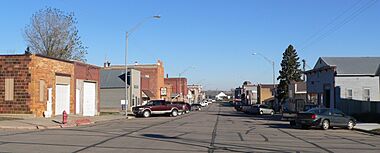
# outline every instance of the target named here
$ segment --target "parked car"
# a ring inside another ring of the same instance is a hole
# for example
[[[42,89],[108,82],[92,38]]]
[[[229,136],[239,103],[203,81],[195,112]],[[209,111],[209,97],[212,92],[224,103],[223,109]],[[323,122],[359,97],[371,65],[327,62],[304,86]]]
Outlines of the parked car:
[[[182,102],[172,102],[170,103],[176,105],[179,109],[180,113],[189,113],[190,111],[190,107],[191,107],[188,103]]]
[[[132,109],[133,113],[137,116],[149,117],[153,114],[169,114],[174,117],[178,116],[179,113],[182,108],[178,105],[167,102],[164,100],[151,100],[153,101],[149,101],[146,105],[133,107]]]
[[[319,127],[325,130],[326,130],[333,127],[340,127],[347,128],[351,130],[356,124],[356,120],[352,117],[345,114],[339,110],[338,109],[320,108],[313,108],[303,113],[299,113],[298,112],[296,120],[292,123],[291,121],[291,126],[300,126],[303,128],[315,127]]]
[[[203,107],[209,106],[208,105],[208,103],[206,102],[202,102],[199,104]]]
[[[200,111],[202,107],[201,104],[191,104],[191,110],[194,111]]]
[[[263,115],[265,114],[274,115],[274,110],[270,108],[268,108],[270,107],[266,105],[262,105],[260,104],[261,105],[256,105],[252,106],[251,111],[250,109],[250,113]]]
[[[312,104],[308,104],[304,105],[304,106],[300,112],[288,110],[287,108],[285,109],[284,110],[282,114],[282,119],[285,120],[295,120],[297,116],[297,113],[304,112],[305,112],[311,109],[321,107],[320,105]]]

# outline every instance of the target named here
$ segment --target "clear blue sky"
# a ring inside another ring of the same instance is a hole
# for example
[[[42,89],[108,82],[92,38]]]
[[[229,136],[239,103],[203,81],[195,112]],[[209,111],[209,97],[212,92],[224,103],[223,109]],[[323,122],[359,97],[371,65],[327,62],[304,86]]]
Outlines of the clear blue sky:
[[[251,0],[149,0],[106,0],[102,1],[88,0],[75,1],[71,0],[23,0],[1,0],[0,5],[0,53],[23,53],[26,46],[22,33],[25,25],[29,24],[31,15],[38,10],[47,7],[55,7],[67,12],[74,12],[78,22],[79,33],[84,43],[88,48],[87,62],[101,66],[106,55],[112,64],[124,64],[125,32],[144,18],[159,13],[163,17],[159,20],[151,20],[138,29],[131,37],[129,43],[129,63],[136,61],[140,63],[153,63],[158,59],[164,60],[165,73],[174,76],[191,66],[196,67],[183,74],[189,79],[189,83],[202,83],[206,89],[230,89],[241,85],[244,80],[250,80],[255,83],[271,83],[272,70],[269,63],[259,56],[252,56],[252,52],[258,52],[276,61],[276,73],[278,71],[283,52],[289,44],[294,45],[301,59],[305,59],[312,68],[319,56],[380,56],[380,6],[379,2],[366,7],[373,0],[334,0],[314,1],[294,0],[290,1],[268,0],[257,1]],[[361,12],[357,16],[355,12]]]

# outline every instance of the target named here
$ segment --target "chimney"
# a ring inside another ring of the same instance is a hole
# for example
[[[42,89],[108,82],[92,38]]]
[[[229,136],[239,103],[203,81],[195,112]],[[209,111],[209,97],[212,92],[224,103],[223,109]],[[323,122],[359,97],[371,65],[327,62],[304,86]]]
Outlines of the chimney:
[[[166,78],[169,78],[168,75],[169,74],[166,74]]]

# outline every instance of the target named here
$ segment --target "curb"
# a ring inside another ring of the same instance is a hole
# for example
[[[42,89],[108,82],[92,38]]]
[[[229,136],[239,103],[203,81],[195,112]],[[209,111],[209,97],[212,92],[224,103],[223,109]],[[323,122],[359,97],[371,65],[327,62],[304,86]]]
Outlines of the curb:
[[[353,130],[362,132],[375,135],[380,135],[380,133],[375,132],[361,129],[358,129],[354,128]]]
[[[135,119],[134,115],[133,117],[129,116],[128,118],[119,118],[106,120],[92,121],[89,119],[83,119],[71,121],[71,123],[65,124],[59,124],[46,126],[42,125],[22,126],[0,126],[0,129],[9,129],[26,130],[38,130],[53,129],[70,128],[75,127],[88,125],[95,124],[103,122],[120,120],[124,120],[126,119],[128,120]]]

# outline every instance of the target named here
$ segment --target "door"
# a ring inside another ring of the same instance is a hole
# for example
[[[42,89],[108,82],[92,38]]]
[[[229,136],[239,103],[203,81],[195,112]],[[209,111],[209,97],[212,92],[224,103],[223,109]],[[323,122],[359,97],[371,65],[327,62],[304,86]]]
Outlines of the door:
[[[75,114],[79,114],[80,112],[80,100],[81,96],[80,91],[79,89],[76,89],[76,102],[75,107],[76,109]]]
[[[96,91],[96,84],[94,83],[84,82],[83,95],[83,116],[95,116],[96,110]]]
[[[334,125],[337,126],[346,126],[348,122],[348,119],[346,118],[344,113],[336,109],[333,110],[333,115]]]
[[[67,114],[70,114],[70,85],[62,84],[56,84],[56,96],[55,103],[56,101],[55,110],[55,115],[62,115],[63,111],[66,111]]]

